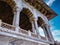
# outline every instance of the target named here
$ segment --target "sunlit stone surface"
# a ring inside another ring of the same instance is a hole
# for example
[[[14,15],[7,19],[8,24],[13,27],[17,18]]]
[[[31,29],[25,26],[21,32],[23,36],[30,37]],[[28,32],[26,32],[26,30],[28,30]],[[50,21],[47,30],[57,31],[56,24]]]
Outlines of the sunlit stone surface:
[[[54,45],[54,43],[55,43],[52,35],[50,31],[50,27],[49,20],[50,20],[57,15],[56,14],[56,13],[51,10],[42,0],[34,0],[36,1],[32,0],[0,0],[0,45]],[[40,35],[40,33],[42,31],[44,33],[44,36]],[[39,30],[42,30],[40,32],[39,31]],[[39,29],[40,27],[41,29]]]

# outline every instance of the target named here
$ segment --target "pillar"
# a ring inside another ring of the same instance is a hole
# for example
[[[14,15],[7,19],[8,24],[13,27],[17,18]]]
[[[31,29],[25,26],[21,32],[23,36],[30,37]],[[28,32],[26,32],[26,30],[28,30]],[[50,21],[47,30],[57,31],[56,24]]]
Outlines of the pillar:
[[[19,25],[20,13],[22,9],[18,7],[16,8],[16,12],[14,12],[14,14],[13,25],[16,26],[16,31],[20,31],[17,29],[19,29]]]
[[[0,20],[0,28],[2,24],[2,20]]]
[[[33,33],[35,33],[35,30],[33,21],[31,21]]]
[[[36,31],[34,25],[34,21],[31,17],[30,21],[32,26],[32,30],[34,34],[35,33],[36,35]]]
[[[50,26],[48,24],[47,27],[49,30],[48,31],[50,35],[50,37],[53,43],[54,40],[52,34],[50,30]]]
[[[46,24],[45,25],[45,30],[47,34],[48,39],[54,44],[54,40],[52,34],[50,30],[50,26]]]
[[[34,18],[34,24],[36,32],[38,37],[40,38],[40,36],[38,26],[37,20],[38,19]]]
[[[19,26],[19,22],[20,14],[21,9],[17,7],[16,12],[14,12],[14,16],[13,25],[17,27]]]
[[[42,24],[42,26],[45,36],[45,37],[48,42],[48,39],[46,31],[44,27],[44,24]]]
[[[15,26],[16,14],[16,12],[14,12],[13,22],[13,26]]]
[[[38,19],[38,15],[36,9],[31,10],[33,11],[33,16],[34,26],[38,37],[40,38],[39,30],[37,21]]]

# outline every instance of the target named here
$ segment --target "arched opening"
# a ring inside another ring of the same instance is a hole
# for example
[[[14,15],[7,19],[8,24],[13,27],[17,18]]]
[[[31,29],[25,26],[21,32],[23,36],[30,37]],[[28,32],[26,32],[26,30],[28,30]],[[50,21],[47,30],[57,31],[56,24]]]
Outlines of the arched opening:
[[[14,16],[12,8],[11,9],[10,5],[3,1],[0,1],[0,19],[4,22],[10,24],[12,24],[13,20],[13,16]]]
[[[37,21],[39,30],[40,35],[45,37],[44,30],[42,24],[43,26],[44,22],[41,17],[40,18],[39,16]]]
[[[38,22],[37,20],[38,24],[39,30],[41,36],[45,37],[47,40],[51,41],[49,33],[45,23],[43,19],[42,21],[42,18],[38,17]]]
[[[30,20],[30,16],[31,18],[32,14],[29,9],[23,8],[21,12],[20,13],[20,25],[19,23],[20,28],[21,28],[28,31],[29,29],[32,33],[32,26]]]

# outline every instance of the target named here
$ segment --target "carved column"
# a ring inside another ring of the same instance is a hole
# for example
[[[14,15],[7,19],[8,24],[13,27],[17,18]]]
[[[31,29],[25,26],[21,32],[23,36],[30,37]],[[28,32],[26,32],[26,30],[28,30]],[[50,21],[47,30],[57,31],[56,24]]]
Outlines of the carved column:
[[[0,20],[0,28],[2,24],[2,20]]]
[[[50,30],[50,26],[48,25],[46,25],[46,26],[48,30],[48,32],[53,43],[54,40],[52,34]]]
[[[34,22],[33,18],[30,18],[30,21],[32,25],[32,29],[33,33],[37,34],[36,33],[35,26],[34,27]]]
[[[34,24],[36,31],[37,34],[40,39],[40,37],[39,34],[40,36],[39,32],[37,20],[38,19],[34,18]]]
[[[20,13],[22,9],[21,10],[18,6],[16,9],[16,12],[14,12],[15,16],[14,14],[13,25],[16,26],[16,31],[20,31],[17,29],[19,29],[19,25]]]
[[[39,33],[38,23],[37,22],[38,18],[37,14],[38,15],[36,10],[34,8],[33,11],[33,17],[34,25],[38,38],[40,34]]]
[[[15,26],[17,26],[18,28],[19,24],[20,14],[21,9],[19,8],[17,8],[16,15]]]
[[[50,26],[46,24],[45,24],[44,28],[45,26],[45,30],[47,34],[48,39],[53,42],[51,43],[54,43],[54,40],[52,34],[50,30]]]
[[[35,22],[31,21],[32,27],[33,32],[35,33],[34,23]]]
[[[43,23],[42,26],[46,39],[48,42],[48,39],[47,34]]]

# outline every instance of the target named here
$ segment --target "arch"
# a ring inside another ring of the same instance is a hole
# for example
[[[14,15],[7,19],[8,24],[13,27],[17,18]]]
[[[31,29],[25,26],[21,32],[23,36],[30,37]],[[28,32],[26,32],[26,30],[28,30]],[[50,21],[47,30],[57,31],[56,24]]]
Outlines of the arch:
[[[46,24],[50,26],[49,23],[48,19],[45,17],[47,16],[45,16],[40,12],[36,10],[34,10],[36,14],[34,15],[37,15],[37,19],[39,16],[44,22]]]
[[[43,28],[44,23],[45,24],[44,20],[40,17],[39,16],[37,21],[39,30],[38,30],[40,33],[39,32],[40,36],[44,36],[45,37],[44,29]]]
[[[42,19],[45,23],[45,24],[49,25],[48,19],[41,13],[37,10],[28,4],[26,2],[26,5],[24,0],[23,3],[24,1],[23,6],[23,7],[28,8],[32,13],[33,11],[32,15],[33,13],[33,17],[37,19],[39,17],[43,18]]]
[[[0,0],[1,1],[5,2],[9,5],[10,5],[13,10],[13,12],[16,8],[16,4],[14,0]]]
[[[42,14],[37,17],[40,17],[42,19],[45,24],[49,25],[48,19]]]
[[[27,15],[29,19],[32,18],[33,15],[31,11],[27,8],[22,8],[23,13],[27,14]]]
[[[43,26],[41,25],[45,24],[44,20],[40,17],[38,17],[37,23],[38,21],[38,26]]]
[[[46,27],[46,22],[40,17],[39,16],[37,21],[39,26],[39,28],[38,26],[41,37],[43,35],[47,40],[51,41],[50,38],[49,33],[50,32],[46,31],[51,29],[46,29],[50,27]],[[42,32],[42,33],[41,34],[41,32]]]
[[[30,20],[33,15],[30,11],[29,9],[25,8],[24,7],[20,13],[20,24],[19,24],[21,28],[27,30],[28,31],[29,29],[32,33],[32,27],[31,20]]]
[[[1,18],[3,22],[10,24],[12,24],[14,13],[11,11],[13,10],[8,3],[4,2],[5,1],[0,1],[0,20]]]

